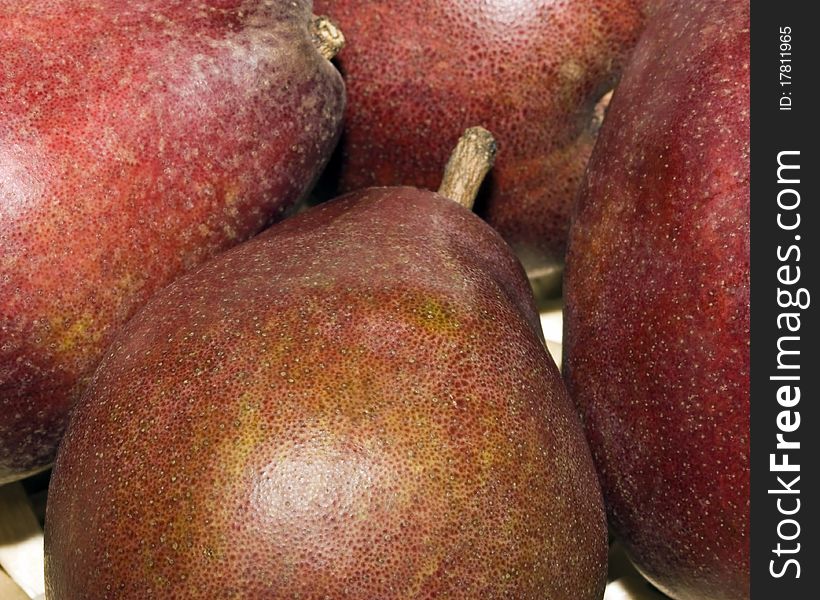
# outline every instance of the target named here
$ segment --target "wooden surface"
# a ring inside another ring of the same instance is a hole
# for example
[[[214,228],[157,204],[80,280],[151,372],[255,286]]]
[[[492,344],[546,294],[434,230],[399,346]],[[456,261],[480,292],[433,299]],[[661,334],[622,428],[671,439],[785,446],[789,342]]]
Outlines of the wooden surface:
[[[14,582],[4,571],[0,570],[0,599],[5,600],[30,600],[28,595],[18,586]]]
[[[0,487],[0,565],[5,573],[13,579],[29,598],[36,598],[44,594],[43,557],[43,533],[23,487],[19,482]],[[0,595],[5,600],[6,595]],[[9,591],[9,597],[13,597]]]

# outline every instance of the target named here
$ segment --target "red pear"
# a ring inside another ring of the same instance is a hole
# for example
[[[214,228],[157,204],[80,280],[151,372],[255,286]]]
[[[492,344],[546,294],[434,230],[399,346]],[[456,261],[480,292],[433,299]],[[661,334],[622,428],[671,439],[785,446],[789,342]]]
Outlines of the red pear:
[[[337,57],[350,95],[338,166],[343,191],[374,185],[413,185],[435,189],[450,150],[464,128],[478,122],[494,132],[502,150],[476,209],[515,249],[531,276],[559,273],[557,265],[563,262],[570,210],[603,114],[595,105],[615,82],[642,25],[642,15],[635,0],[528,0],[513,2],[497,0],[388,0],[376,3],[363,0],[317,0],[316,14],[327,14],[339,23],[350,43]]]
[[[207,258],[253,235],[302,195],[324,165],[338,136],[345,92],[339,74],[327,60],[342,41],[332,24],[312,17],[309,1],[163,0],[75,2],[68,0],[36,0],[0,4],[0,351],[0,484],[45,467],[51,462],[70,410],[117,330],[158,288]]]
[[[590,163],[572,230],[566,271],[565,374],[570,392],[582,412],[604,490],[611,524],[640,570],[663,591],[678,600],[739,600],[749,598],[749,327],[749,173],[749,3],[744,0],[674,0],[658,5],[615,94]]]
[[[452,198],[471,199],[484,172],[473,167],[446,178],[440,194],[408,187],[361,190],[289,219],[165,287],[121,332],[74,412],[56,462],[47,510],[45,578],[52,598],[63,600],[82,598],[328,598],[352,600],[426,598],[600,600],[606,575],[606,531],[603,504],[581,424],[545,347],[532,294],[520,265],[498,234]],[[489,146],[461,146],[456,158],[485,157]]]

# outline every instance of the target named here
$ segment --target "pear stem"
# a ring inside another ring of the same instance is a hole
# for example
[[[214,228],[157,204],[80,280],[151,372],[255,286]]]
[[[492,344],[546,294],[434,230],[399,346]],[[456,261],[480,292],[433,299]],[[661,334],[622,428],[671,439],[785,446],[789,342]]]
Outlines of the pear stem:
[[[487,130],[477,125],[466,130],[459,140],[448,161],[438,193],[456,202],[471,211],[482,182],[492,166],[496,155],[497,145],[493,135]]]
[[[345,39],[340,29],[326,16],[314,16],[311,19],[310,30],[313,38],[313,42],[318,51],[325,59],[330,60],[345,46]]]

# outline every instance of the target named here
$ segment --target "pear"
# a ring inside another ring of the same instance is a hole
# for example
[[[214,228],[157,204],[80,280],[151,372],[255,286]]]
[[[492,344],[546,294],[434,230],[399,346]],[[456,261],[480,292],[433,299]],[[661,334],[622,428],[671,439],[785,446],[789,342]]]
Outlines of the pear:
[[[330,21],[312,17],[310,1],[204,0],[193,2],[162,0],[76,2],[69,0],[35,0],[0,4],[0,352],[0,485],[44,468],[51,463],[71,409],[119,328],[153,293],[185,271],[259,231],[305,193],[326,162],[339,136],[345,89],[340,75],[328,60],[341,45],[343,38]]]
[[[547,291],[559,285],[572,207],[603,116],[609,91],[614,87],[643,26],[644,10],[640,0],[413,0],[382,0],[376,3],[359,0],[316,0],[316,13],[329,15],[344,31],[349,43],[337,56],[349,93],[342,141],[331,165],[343,192],[374,185],[412,185],[436,189],[451,148],[466,127],[479,123],[496,134],[501,152],[476,205],[476,212],[490,223],[515,250],[530,275]]]
[[[740,600],[749,598],[750,372],[749,4],[746,0],[656,2],[651,18],[616,91],[587,172],[571,234],[565,284],[564,372],[570,393],[581,409],[603,487],[611,524],[635,564],[657,587],[676,600]]]
[[[349,194],[293,217],[205,264],[163,290],[122,330],[76,408],[59,453],[51,483],[46,530],[46,579],[51,598],[323,598],[348,599],[449,598],[591,600],[603,596],[607,549],[603,503],[580,422],[545,347],[532,295],[521,265],[499,235],[455,199],[469,205],[493,155],[494,141],[485,130],[467,132],[453,155],[439,194],[410,187],[374,188]]]

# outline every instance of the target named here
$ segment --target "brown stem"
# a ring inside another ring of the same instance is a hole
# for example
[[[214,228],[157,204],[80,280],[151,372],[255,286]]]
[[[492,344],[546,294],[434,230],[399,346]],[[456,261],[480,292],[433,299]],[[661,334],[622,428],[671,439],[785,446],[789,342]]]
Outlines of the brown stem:
[[[497,148],[496,142],[491,133],[482,127],[476,127],[468,128],[459,140],[446,165],[443,178],[438,193],[450,199],[471,210],[482,181],[492,166],[494,161]]]
[[[345,39],[340,29],[326,16],[317,16],[313,15],[310,28],[314,44],[319,52],[325,59],[330,60],[345,46]]]

